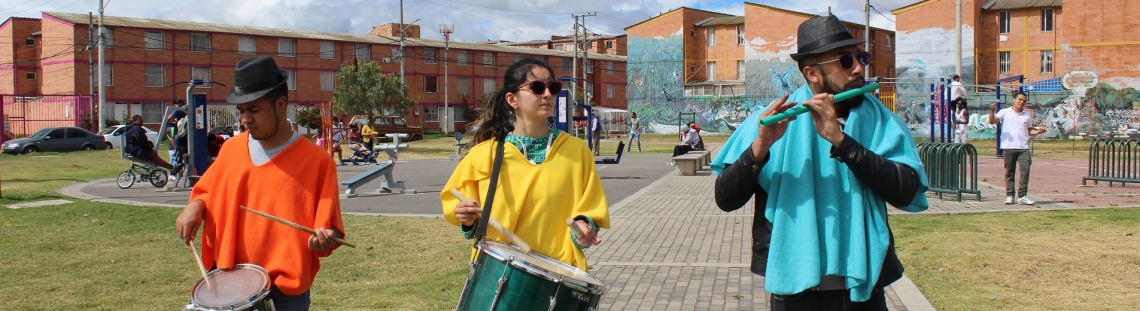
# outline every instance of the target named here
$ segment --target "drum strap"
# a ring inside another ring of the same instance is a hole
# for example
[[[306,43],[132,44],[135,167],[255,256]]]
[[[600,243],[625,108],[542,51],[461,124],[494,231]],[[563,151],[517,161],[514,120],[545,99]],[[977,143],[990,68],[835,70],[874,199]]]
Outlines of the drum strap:
[[[488,221],[495,196],[497,187],[499,174],[502,166],[502,162],[504,154],[505,136],[497,139],[497,144],[493,167],[490,178],[491,178],[486,201],[483,206],[483,210],[474,237],[476,248],[480,241],[484,239],[486,235],[486,229],[488,225]]]

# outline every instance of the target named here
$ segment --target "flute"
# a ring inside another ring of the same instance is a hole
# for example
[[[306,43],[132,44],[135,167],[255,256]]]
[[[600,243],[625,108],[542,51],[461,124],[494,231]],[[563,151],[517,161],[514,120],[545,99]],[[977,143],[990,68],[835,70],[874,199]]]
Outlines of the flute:
[[[791,108],[779,113],[765,118],[760,121],[761,126],[767,126],[803,113],[810,111],[810,107],[802,105]],[[846,91],[838,94],[834,96],[833,102],[843,101],[875,90],[879,88],[879,82],[874,82],[859,88]]]

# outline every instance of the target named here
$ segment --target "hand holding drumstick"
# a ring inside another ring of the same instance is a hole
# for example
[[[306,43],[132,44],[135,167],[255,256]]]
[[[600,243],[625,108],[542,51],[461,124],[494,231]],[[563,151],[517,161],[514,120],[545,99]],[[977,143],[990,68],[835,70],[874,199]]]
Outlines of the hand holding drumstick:
[[[456,189],[452,188],[450,193],[460,201],[456,209],[457,218],[466,226],[473,226],[482,211],[477,202],[469,199]],[[529,245],[519,237],[509,230],[504,227],[491,216],[488,220],[488,225],[501,233],[514,244],[520,248],[524,253],[529,253],[531,249]]]

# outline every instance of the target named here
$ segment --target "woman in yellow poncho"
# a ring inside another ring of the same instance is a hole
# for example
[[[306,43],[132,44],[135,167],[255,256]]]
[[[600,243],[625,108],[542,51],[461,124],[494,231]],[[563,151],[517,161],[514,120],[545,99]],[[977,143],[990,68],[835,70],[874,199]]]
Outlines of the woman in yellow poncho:
[[[472,238],[482,212],[480,202],[485,202],[498,141],[504,140],[506,144],[491,216],[528,243],[535,251],[588,272],[588,267],[582,249],[599,244],[598,228],[609,228],[608,204],[595,168],[592,154],[585,141],[548,126],[545,121],[553,114],[555,96],[561,89],[561,84],[553,79],[553,70],[545,63],[532,59],[525,59],[510,66],[505,74],[504,85],[485,110],[485,121],[474,135],[474,146],[458,165],[440,194],[444,215],[451,224],[460,226],[466,237]],[[574,224],[584,231],[583,237],[576,237],[566,225],[566,218],[575,218]],[[453,187],[472,200],[462,203],[449,192]],[[487,230],[487,239],[509,242],[497,231]]]

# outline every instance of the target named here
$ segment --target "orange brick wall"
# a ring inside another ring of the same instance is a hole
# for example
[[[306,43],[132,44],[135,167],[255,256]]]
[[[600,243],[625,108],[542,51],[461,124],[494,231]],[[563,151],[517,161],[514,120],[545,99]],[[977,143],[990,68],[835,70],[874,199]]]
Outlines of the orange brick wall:
[[[1000,34],[1000,19],[1001,11],[982,11],[978,31],[980,33],[978,43],[979,66],[978,75],[980,83],[991,83],[1002,78],[1024,74],[1027,82],[1056,78],[1064,75],[1065,69],[1061,66],[1064,62],[1061,47],[1063,31],[1057,26],[1064,25],[1065,16],[1063,8],[1054,8],[1054,31],[1041,31],[1041,8],[1011,10],[1010,33]],[[1052,73],[1042,73],[1041,66],[1042,51],[1052,51],[1054,59]],[[1010,72],[1004,75],[999,72],[999,52],[1010,52]],[[1004,35],[1005,41],[1000,40]]]
[[[1062,50],[1065,58],[1060,64],[1064,72],[1080,70],[1090,70],[1098,73],[1101,81],[1119,88],[1127,87],[1140,88],[1140,30],[1140,18],[1140,4],[1132,0],[1106,0],[1102,1],[1065,2],[1065,19],[1062,23],[1059,17],[1057,25],[1067,49]]]
[[[715,62],[716,66],[716,80],[737,80],[742,78],[738,75],[737,65],[737,61],[744,61],[744,46],[737,43],[737,25],[714,25],[716,26],[698,27],[695,29],[699,33],[696,38],[700,43],[698,55],[704,55],[704,67],[709,62]],[[710,28],[715,29],[715,46],[708,46],[708,32]],[[707,68],[703,73],[707,77]]]
[[[42,79],[42,72],[39,65],[40,51],[43,44],[41,37],[35,37],[35,46],[27,46],[26,40],[33,32],[40,31],[40,20],[25,18],[9,18],[0,29],[0,40],[6,47],[0,49],[0,94],[34,95],[40,92],[38,80]],[[27,72],[35,72],[35,80],[27,80]]]
[[[786,62],[791,62],[790,55],[798,52],[798,43],[797,38],[799,25],[814,16],[806,14],[776,9],[765,6],[748,3],[745,7],[746,40],[750,42],[760,38],[765,44],[761,45],[749,44],[747,54],[752,55],[749,59],[763,59],[775,56],[786,58]],[[888,72],[895,66],[894,53],[888,47],[893,49],[896,41],[893,32],[872,28],[871,32],[872,36],[871,47],[872,58],[870,64],[872,76],[889,78]],[[859,24],[844,22],[855,38],[864,39],[864,27]]]

